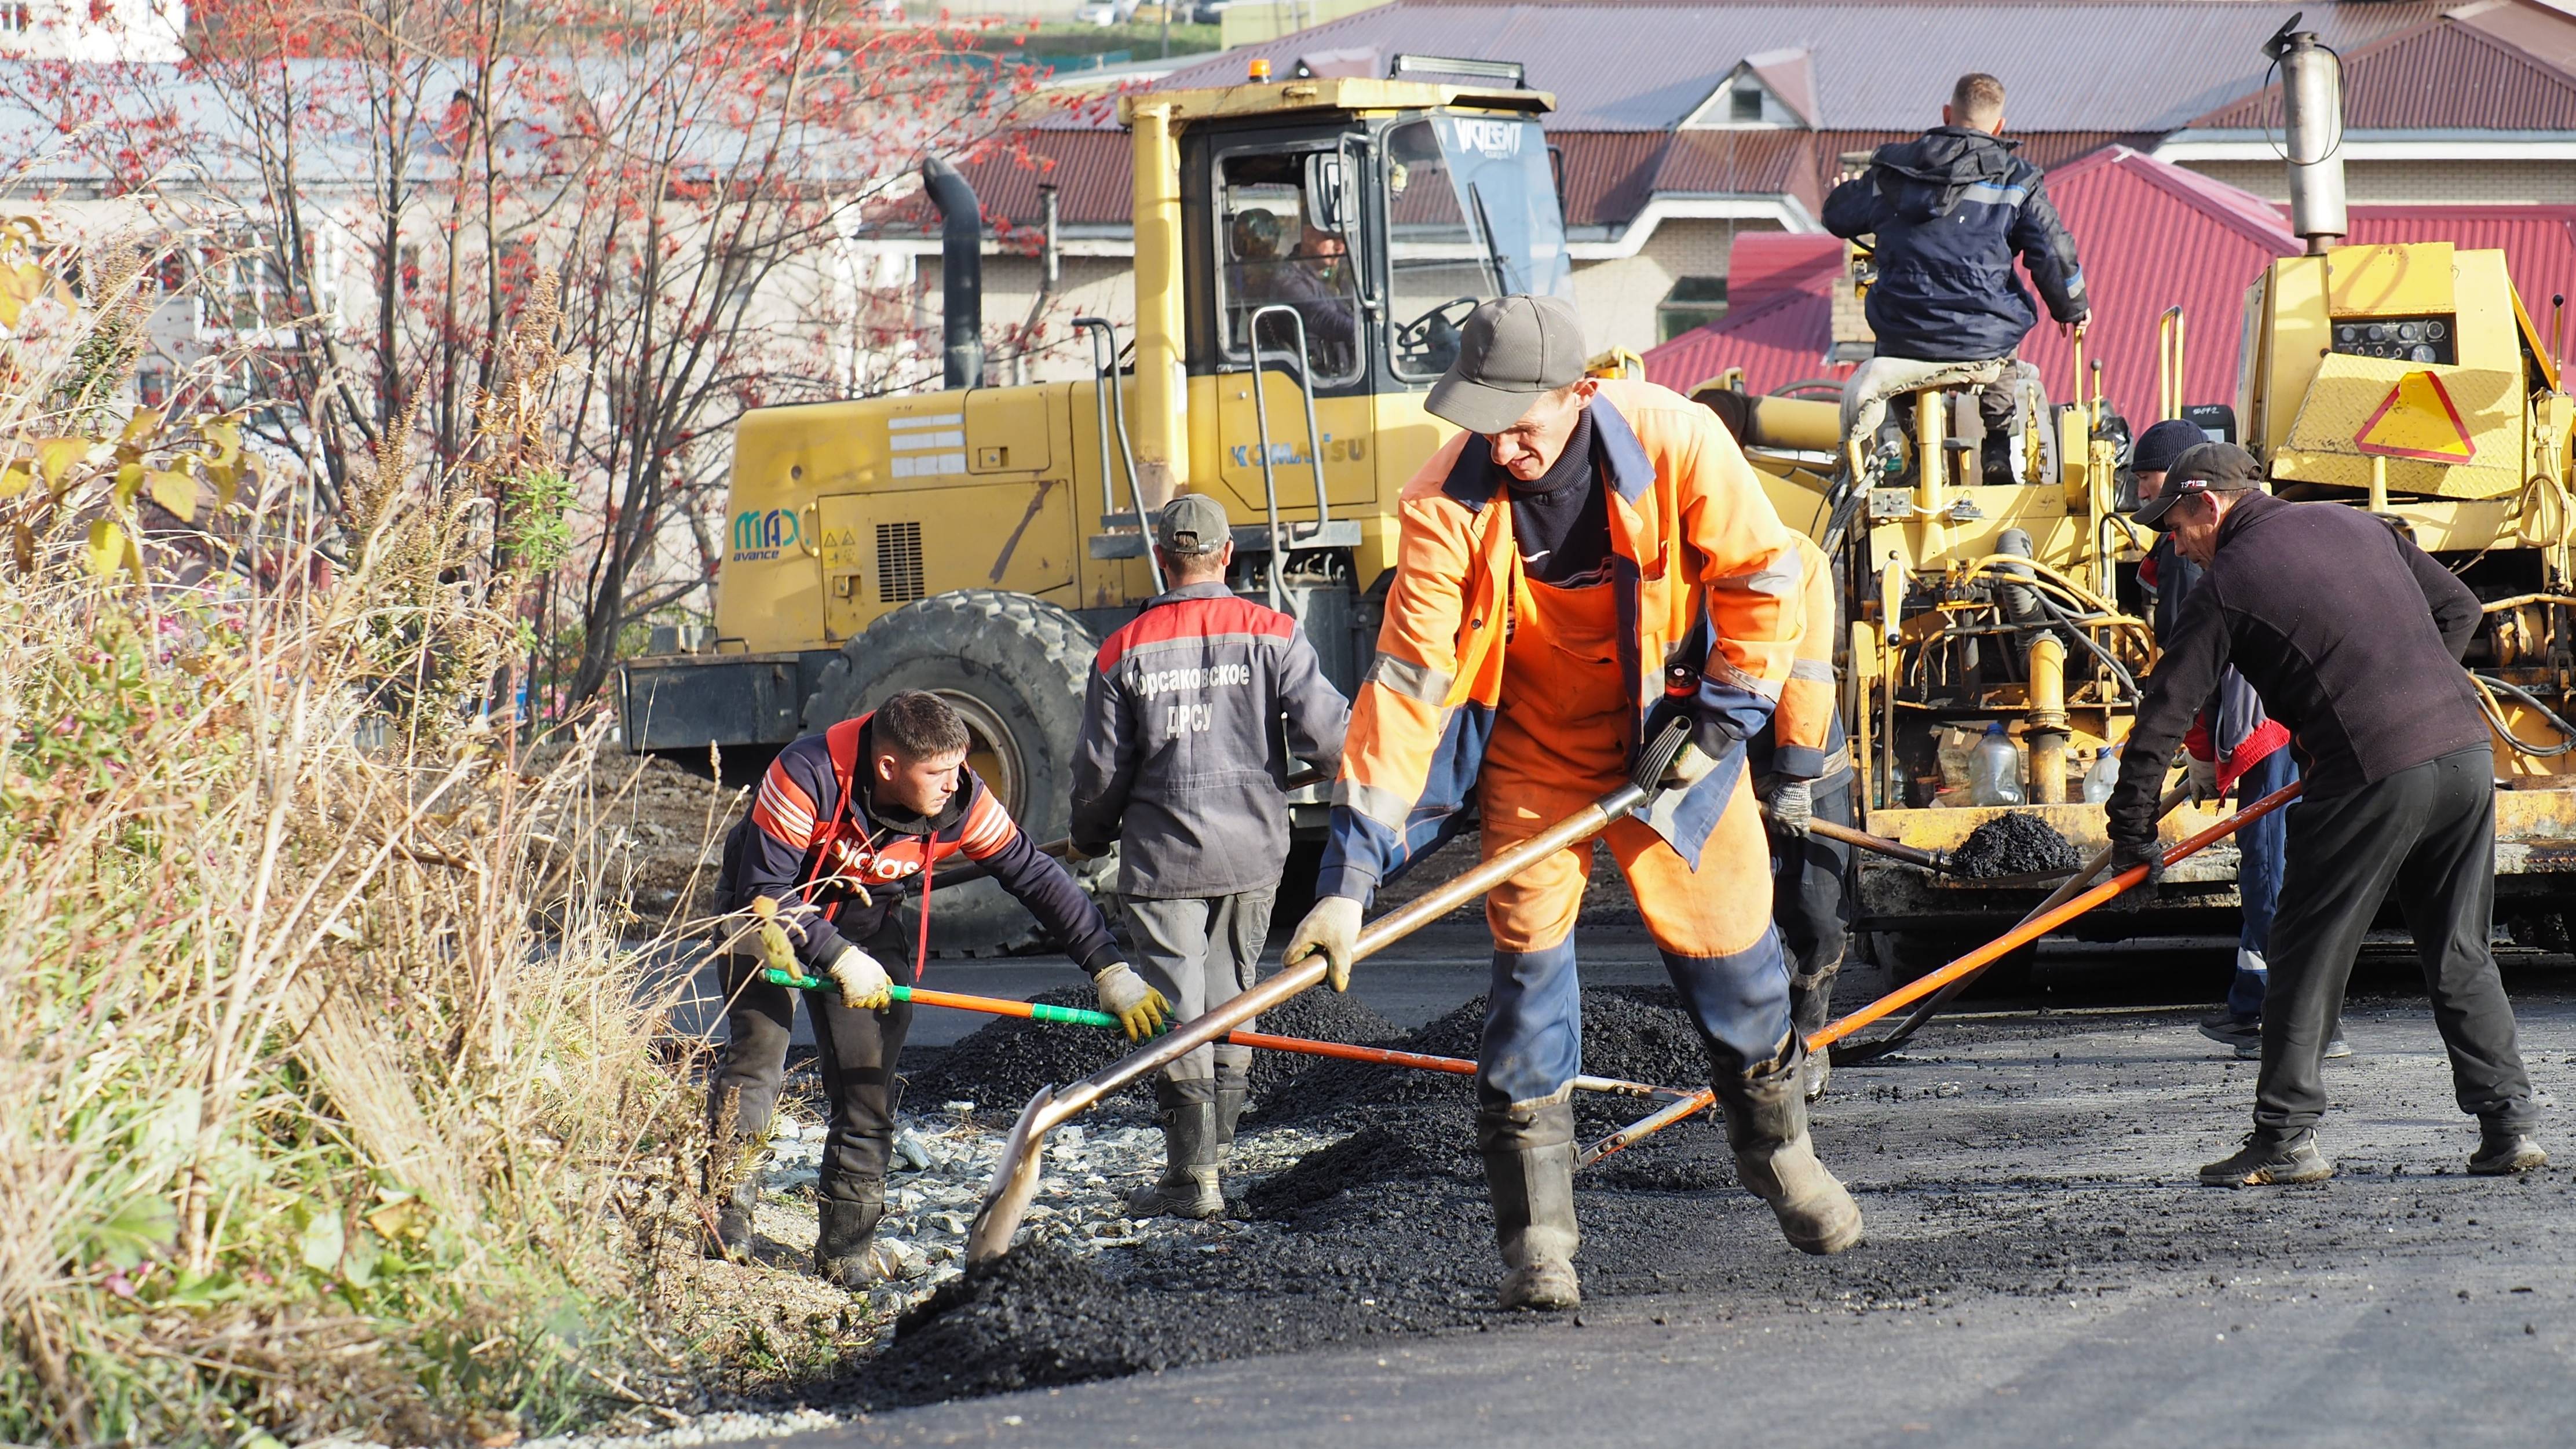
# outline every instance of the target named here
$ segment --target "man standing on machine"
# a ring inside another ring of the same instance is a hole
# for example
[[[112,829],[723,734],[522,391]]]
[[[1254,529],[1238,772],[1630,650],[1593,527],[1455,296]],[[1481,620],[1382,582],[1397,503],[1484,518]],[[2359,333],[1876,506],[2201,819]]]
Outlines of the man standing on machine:
[[[842,1287],[861,1287],[874,1276],[866,1251],[884,1208],[884,1181],[899,1092],[895,1070],[913,1010],[890,989],[915,983],[939,866],[953,860],[978,862],[1034,915],[1063,951],[1093,977],[1102,1010],[1120,1018],[1131,1040],[1160,1031],[1169,1010],[1164,998],[1127,966],[1102,914],[1059,863],[1041,854],[965,762],[971,740],[961,717],[935,694],[905,690],[866,714],[785,746],[724,846],[715,904],[731,914],[767,897],[802,967],[839,988],[809,996],[830,1124],[816,1189],[819,1222],[814,1271]],[[730,1190],[718,1214],[716,1250],[737,1259],[749,1251],[762,1155],[791,1037],[795,992],[762,979],[763,957],[740,951],[726,958],[727,1042],[710,1084],[711,1153],[747,1157],[733,1173],[711,1171],[711,1187]],[[922,928],[909,939],[897,902],[917,895]]]
[[[1774,917],[1789,961],[1791,1017],[1802,1040],[1831,1020],[1833,988],[1847,948],[1849,847],[1811,833],[1814,819],[1846,827],[1856,826],[1851,790],[1853,771],[1839,713],[1832,659],[1839,626],[1838,597],[1830,558],[1805,536],[1797,536],[1806,626],[1771,720],[1747,741],[1747,764],[1768,817]],[[1811,1104],[1822,1096],[1830,1076],[1830,1053],[1809,1053],[1804,1067],[1803,1094]]]
[[[2075,244],[2046,195],[2042,170],[2012,153],[2017,142],[2003,140],[2005,89],[1991,74],[1960,76],[1938,127],[1916,140],[1878,147],[1865,174],[1833,188],[1821,217],[1827,231],[1844,239],[1872,236],[1876,276],[1864,305],[1875,352],[1845,385],[1842,425],[1845,438],[1865,442],[1876,433],[1890,396],[1937,383],[1979,383],[1979,411],[1987,433],[1979,458],[1986,482],[2004,483],[2018,476],[2008,444],[2021,403],[2013,355],[2038,315],[2013,266],[2018,253],[2056,321],[2070,328],[2082,325],[2090,309]]]
[[[1401,543],[1375,662],[1354,708],[1314,909],[1298,927],[1284,959],[1323,955],[1333,987],[1346,990],[1365,903],[1387,878],[1455,833],[1473,790],[1487,859],[1542,832],[1627,780],[1642,744],[1677,723],[1690,733],[1651,804],[1603,834],[1706,1047],[1741,1181],[1771,1204],[1790,1243],[1809,1253],[1837,1253],[1861,1241],[1860,1210],[1811,1150],[1780,940],[1770,920],[1763,832],[1741,743],[1765,722],[1792,673],[1804,614],[1796,545],[1716,415],[1659,386],[1586,378],[1580,324],[1569,302],[1518,294],[1481,305],[1463,326],[1460,356],[1429,394],[1431,412],[1462,427],[1403,488]],[[1571,1082],[1580,1070],[1580,995],[1572,935],[1593,850],[1588,842],[1554,853],[1486,897],[1495,951],[1478,1074],[1478,1137],[1506,1271],[1503,1306],[1561,1310],[1579,1303]]]
[[[1078,854],[1096,858],[1120,842],[1120,890],[1142,974],[1186,1023],[1254,985],[1289,844],[1289,812],[1283,784],[1296,758],[1329,765],[1338,758],[1350,710],[1294,618],[1235,594],[1226,582],[1234,551],[1225,507],[1205,494],[1184,492],[1164,507],[1155,524],[1154,545],[1170,587],[1100,646],[1073,760],[1071,841]],[[1209,1218],[1223,1211],[1218,1162],[1248,1101],[1251,1048],[1218,1043],[1189,1053],[1165,1069],[1154,1085],[1166,1142],[1166,1172],[1127,1200],[1131,1214]]]

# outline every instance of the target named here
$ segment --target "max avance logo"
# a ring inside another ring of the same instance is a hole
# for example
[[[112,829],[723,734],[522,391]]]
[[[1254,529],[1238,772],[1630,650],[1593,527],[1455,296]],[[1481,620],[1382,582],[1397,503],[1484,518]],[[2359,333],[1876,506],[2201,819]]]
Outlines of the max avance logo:
[[[796,511],[782,508],[765,511],[748,511],[737,514],[733,521],[733,560],[737,562],[771,561],[779,558],[783,550],[798,545],[802,536]]]

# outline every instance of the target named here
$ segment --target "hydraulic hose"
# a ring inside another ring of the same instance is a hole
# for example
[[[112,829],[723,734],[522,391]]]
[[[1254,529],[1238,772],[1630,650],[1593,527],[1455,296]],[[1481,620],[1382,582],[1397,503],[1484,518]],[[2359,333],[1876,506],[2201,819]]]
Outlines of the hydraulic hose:
[[[2505,680],[2471,671],[2469,676],[2480,697],[2481,707],[2491,728],[2517,752],[2536,758],[2556,758],[2576,749],[2576,728],[2530,692]],[[2503,690],[2538,712],[2549,727],[2561,734],[2562,740],[2554,745],[2535,745],[2514,734],[2493,694],[2495,690]]]

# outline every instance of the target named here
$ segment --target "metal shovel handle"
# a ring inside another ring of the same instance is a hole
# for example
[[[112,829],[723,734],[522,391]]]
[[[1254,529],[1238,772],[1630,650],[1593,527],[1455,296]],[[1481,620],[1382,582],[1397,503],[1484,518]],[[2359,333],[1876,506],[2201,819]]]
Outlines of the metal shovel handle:
[[[997,1163],[992,1185],[968,1235],[969,1264],[990,1262],[1007,1252],[1038,1184],[1038,1146],[1054,1127],[1192,1051],[1224,1037],[1240,1023],[1276,1007],[1327,978],[1328,964],[1319,954],[1295,964],[1116,1063],[1063,1090],[1044,1088],[1025,1106]],[[1650,799],[1662,774],[1690,738],[1688,721],[1678,721],[1641,750],[1633,779],[1542,832],[1507,849],[1450,882],[1367,924],[1356,939],[1353,960],[1365,959],[1507,881],[1550,854],[1589,839]]]

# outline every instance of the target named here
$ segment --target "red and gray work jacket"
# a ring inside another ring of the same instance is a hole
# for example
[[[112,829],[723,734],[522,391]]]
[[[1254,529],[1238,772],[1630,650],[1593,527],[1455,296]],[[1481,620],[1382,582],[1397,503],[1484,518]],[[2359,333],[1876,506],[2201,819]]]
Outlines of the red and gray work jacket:
[[[961,764],[962,784],[939,817],[881,816],[871,809],[861,771],[875,753],[870,747],[870,714],[788,744],[768,769],[748,810],[727,838],[717,889],[718,909],[739,912],[763,894],[782,904],[781,920],[801,962],[811,969],[826,967],[845,941],[866,943],[887,927],[898,899],[919,893],[925,866],[934,892],[943,866],[976,862],[1029,910],[1069,957],[1094,974],[1120,959],[1122,953],[1100,912],[1059,863],[1040,853],[978,776]]]

